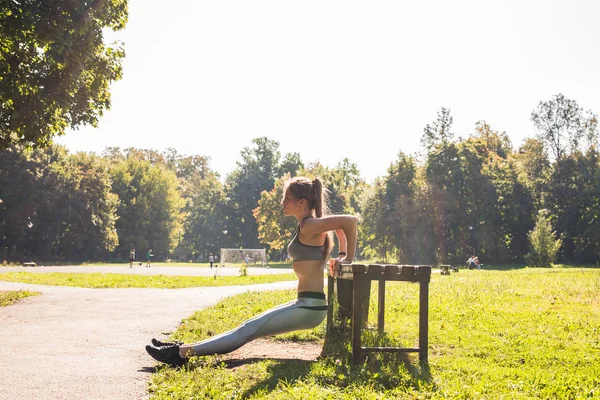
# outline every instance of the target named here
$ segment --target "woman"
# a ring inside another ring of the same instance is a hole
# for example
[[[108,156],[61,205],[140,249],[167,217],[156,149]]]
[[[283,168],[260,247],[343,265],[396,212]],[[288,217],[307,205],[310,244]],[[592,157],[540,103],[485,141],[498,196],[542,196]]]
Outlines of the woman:
[[[287,181],[284,187],[284,196],[281,203],[284,215],[296,217],[298,224],[295,235],[288,247],[288,252],[292,260],[292,267],[298,278],[298,298],[287,303],[273,308],[245,322],[235,329],[193,344],[184,344],[176,342],[162,342],[152,338],[152,345],[145,346],[147,351],[156,360],[173,365],[181,365],[191,356],[228,353],[257,338],[303,329],[311,329],[317,326],[325,319],[327,312],[327,304],[324,292],[324,282],[323,269],[333,246],[332,231],[336,232],[340,248],[339,256],[332,261],[331,268],[338,269],[342,262],[352,262],[356,250],[357,218],[350,215],[325,216],[328,212],[327,197],[319,177],[312,180],[302,177],[296,177]]]

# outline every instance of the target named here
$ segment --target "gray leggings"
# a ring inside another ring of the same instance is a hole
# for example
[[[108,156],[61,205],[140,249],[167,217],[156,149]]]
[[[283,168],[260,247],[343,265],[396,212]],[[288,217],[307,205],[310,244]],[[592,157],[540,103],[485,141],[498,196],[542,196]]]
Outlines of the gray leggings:
[[[222,354],[232,352],[247,343],[261,337],[270,336],[297,330],[311,329],[317,326],[325,319],[327,312],[327,304],[324,293],[318,292],[299,292],[297,299],[271,309],[253,318],[246,321],[236,328],[205,340],[191,344],[196,355]]]

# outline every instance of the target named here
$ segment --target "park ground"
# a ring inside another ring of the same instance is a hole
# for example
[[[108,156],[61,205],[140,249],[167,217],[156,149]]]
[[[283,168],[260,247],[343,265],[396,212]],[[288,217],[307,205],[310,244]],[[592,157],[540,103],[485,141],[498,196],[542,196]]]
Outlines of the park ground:
[[[1,329],[21,329],[18,340],[2,331],[2,336],[11,338],[4,348],[29,348],[25,355],[13,352],[0,356],[25,366],[8,377],[9,387],[0,392],[0,398],[51,398],[65,389],[63,380],[82,385],[81,397],[72,389],[70,398],[120,398],[113,390],[117,382],[127,382],[136,391],[129,398],[267,398],[518,398],[600,398],[600,269],[563,267],[538,269],[506,266],[491,270],[473,271],[465,270],[446,276],[434,272],[430,288],[429,363],[421,364],[412,356],[373,355],[362,365],[351,363],[347,332],[342,324],[327,336],[323,327],[254,342],[229,355],[195,358],[183,370],[158,365],[139,350],[149,338],[159,333],[188,341],[201,339],[234,326],[260,311],[294,297],[293,282],[263,285],[269,296],[243,290],[244,286],[176,289],[87,289],[0,282],[0,291],[20,288],[43,293],[0,309]],[[399,283],[388,287],[386,302],[386,336],[378,339],[367,330],[365,339],[374,343],[411,345],[415,342],[418,330],[416,314],[418,292],[414,285]],[[28,394],[41,390],[48,396],[19,397],[19,393]],[[0,278],[19,272],[0,268]],[[2,371],[20,368],[6,361]],[[83,365],[69,366],[78,358],[84,359]],[[377,312],[370,312],[370,325]]]

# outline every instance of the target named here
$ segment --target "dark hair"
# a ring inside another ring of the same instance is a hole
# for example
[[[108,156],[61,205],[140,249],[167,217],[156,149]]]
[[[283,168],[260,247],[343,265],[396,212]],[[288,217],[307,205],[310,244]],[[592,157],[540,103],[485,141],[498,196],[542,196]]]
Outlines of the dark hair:
[[[321,180],[317,177],[312,180],[305,177],[294,177],[287,181],[284,187],[284,193],[288,190],[291,195],[297,200],[304,199],[306,200],[311,211],[314,211],[315,217],[319,218],[330,213],[328,202],[328,190],[324,188]],[[323,260],[327,259],[333,247],[333,240],[331,232],[327,232],[325,243],[325,247],[323,255]]]

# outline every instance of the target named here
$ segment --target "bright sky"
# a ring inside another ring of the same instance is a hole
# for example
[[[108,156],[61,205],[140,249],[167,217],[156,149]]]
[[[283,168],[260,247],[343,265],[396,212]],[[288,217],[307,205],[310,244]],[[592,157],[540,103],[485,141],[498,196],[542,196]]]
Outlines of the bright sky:
[[[279,142],[282,153],[299,152],[304,162],[319,161],[332,167],[346,157],[357,164],[367,182],[384,175],[400,151],[411,154],[420,151],[420,138],[426,124],[431,123],[442,106],[451,109],[455,134],[465,137],[473,132],[476,121],[485,120],[494,129],[507,132],[515,146],[534,133],[529,113],[540,103],[559,93],[600,114],[600,0],[537,0],[475,1],[457,0],[403,1],[259,1],[129,0],[130,19],[125,30],[114,35],[125,43],[124,79],[112,85],[112,108],[101,118],[98,129],[86,127],[55,140],[73,151],[101,151],[108,146],[162,149],[172,147],[182,154],[211,156],[210,166],[224,177],[240,162],[240,150],[257,137],[266,136]]]

